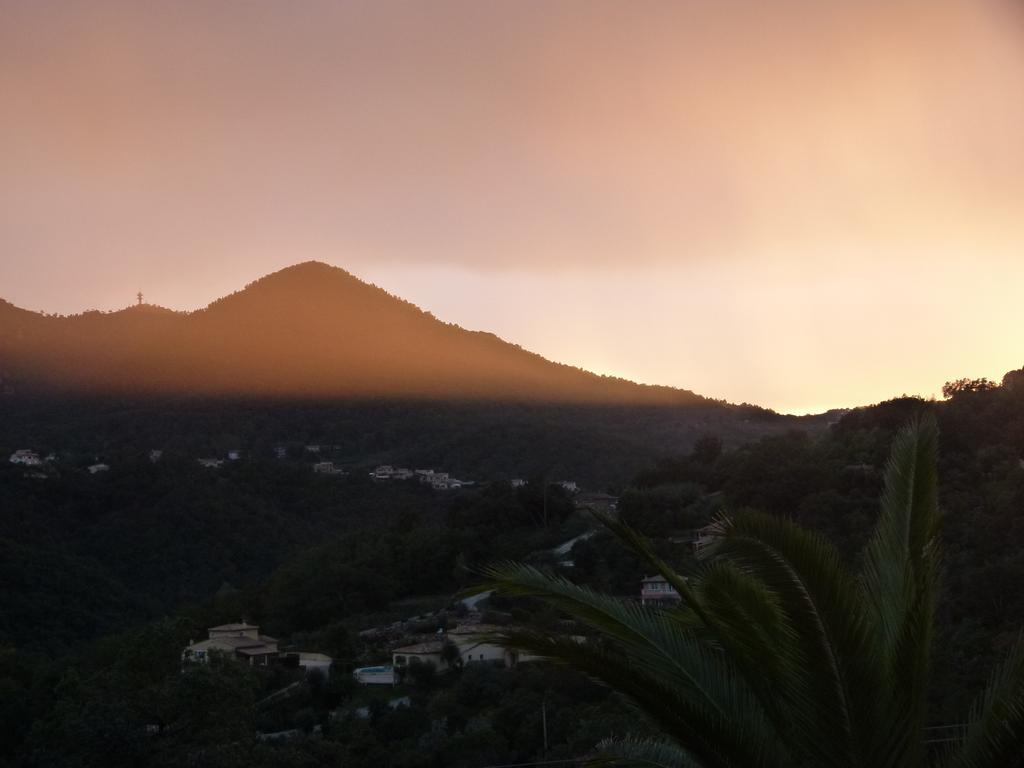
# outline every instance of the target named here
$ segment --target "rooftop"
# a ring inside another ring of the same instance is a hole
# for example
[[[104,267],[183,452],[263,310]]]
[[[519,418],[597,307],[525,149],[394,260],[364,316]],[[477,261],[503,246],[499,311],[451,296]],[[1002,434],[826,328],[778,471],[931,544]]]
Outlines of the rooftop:
[[[665,577],[659,574],[659,575],[650,576],[642,578],[642,583],[667,583]]]
[[[444,646],[443,641],[431,641],[402,647],[394,649],[391,653],[413,654],[432,654],[441,652]]]

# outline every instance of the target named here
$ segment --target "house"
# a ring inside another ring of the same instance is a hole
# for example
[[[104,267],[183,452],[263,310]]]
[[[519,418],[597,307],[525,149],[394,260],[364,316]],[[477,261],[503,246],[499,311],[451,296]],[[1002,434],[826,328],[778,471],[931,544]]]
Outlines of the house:
[[[208,640],[191,643],[182,653],[182,662],[208,663],[212,654],[222,654],[253,666],[267,666],[278,654],[278,644],[276,639],[259,633],[259,625],[251,625],[243,621],[239,623],[220,625],[208,629]]]
[[[568,480],[564,480],[557,483],[561,488],[567,492],[574,494],[578,492],[578,486],[576,482]]]
[[[162,458],[163,454],[163,450],[156,449],[152,449],[149,453],[149,461],[152,463],[157,463]]]
[[[286,459],[288,454],[286,446],[274,446],[274,453],[277,459]]]
[[[661,574],[643,578],[641,585],[641,603],[645,605],[649,603],[657,603],[669,601],[677,602],[681,600],[681,596]]]
[[[528,483],[528,481],[524,479],[520,478],[515,478],[510,481],[512,489],[525,487]]]
[[[389,465],[380,465],[375,468],[374,471],[370,473],[372,478],[378,480],[387,480],[391,479],[395,471],[393,466]]]
[[[100,472],[106,472],[110,470],[110,466],[104,463],[97,463],[86,467],[90,474],[96,474]]]
[[[9,462],[13,464],[20,464],[26,466],[39,466],[42,462],[38,454],[30,449],[18,449],[10,457]]]
[[[223,465],[224,461],[220,459],[210,458],[200,458],[196,460],[202,467],[209,468],[218,468]]]
[[[486,663],[508,667],[513,667],[520,661],[519,652],[497,644],[490,637],[501,630],[498,626],[479,624],[460,626],[448,632],[448,638],[459,650],[460,659],[463,664],[471,664]]]
[[[434,640],[396,648],[392,652],[393,669],[400,671],[416,665],[431,663],[439,670],[447,668],[447,664],[443,658],[444,640]]]
[[[227,456],[228,460],[233,461],[237,461],[241,459],[242,453],[241,449],[232,449],[227,452]]]
[[[318,444],[309,444],[305,446],[305,451],[310,453],[319,454],[321,451],[321,446]]]
[[[313,465],[313,473],[322,474],[342,474],[342,470],[336,468],[333,462],[318,462]]]

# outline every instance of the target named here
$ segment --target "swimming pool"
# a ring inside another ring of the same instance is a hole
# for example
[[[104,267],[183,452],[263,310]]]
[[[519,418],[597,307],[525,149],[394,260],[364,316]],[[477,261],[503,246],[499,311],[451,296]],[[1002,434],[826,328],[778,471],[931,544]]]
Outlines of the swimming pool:
[[[393,668],[390,666],[373,666],[369,667],[358,668],[354,670],[354,674],[384,674],[392,672]]]

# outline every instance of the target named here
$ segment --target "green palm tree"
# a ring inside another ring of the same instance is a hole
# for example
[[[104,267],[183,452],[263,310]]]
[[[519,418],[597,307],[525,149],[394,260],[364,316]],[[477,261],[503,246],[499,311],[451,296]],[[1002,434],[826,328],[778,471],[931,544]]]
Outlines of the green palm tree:
[[[1024,746],[1024,646],[1018,644],[964,720],[967,724],[949,750],[926,749],[926,711],[940,558],[936,480],[937,430],[934,420],[925,417],[896,436],[886,473],[881,515],[856,576],[845,569],[837,551],[823,537],[780,518],[755,513],[721,516],[714,524],[715,539],[689,579],[679,575],[653,552],[647,541],[625,525],[604,517],[601,521],[679,592],[679,608],[655,608],[605,595],[527,565],[508,563],[488,568],[482,589],[538,598],[589,627],[594,637],[584,642],[522,629],[503,633],[501,642],[573,666],[624,695],[662,736],[608,741],[598,746],[601,759],[615,764],[713,768],[833,767],[838,768],[1003,768],[1021,764]]]

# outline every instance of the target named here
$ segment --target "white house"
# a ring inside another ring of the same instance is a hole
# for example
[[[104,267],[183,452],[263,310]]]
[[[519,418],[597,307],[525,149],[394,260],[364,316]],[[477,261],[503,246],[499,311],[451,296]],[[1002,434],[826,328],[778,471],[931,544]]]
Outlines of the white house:
[[[518,652],[495,643],[488,637],[501,629],[490,625],[466,625],[455,628],[448,633],[448,639],[455,644],[459,651],[461,661],[465,664],[480,663],[498,664],[508,667],[514,666],[520,661]]]
[[[98,463],[91,465],[87,468],[90,474],[96,474],[102,472],[106,472],[110,470],[110,466],[104,463]]]
[[[410,667],[431,662],[438,670],[447,669],[447,664],[443,658],[444,640],[433,640],[431,641],[396,648],[392,652],[392,662],[395,670],[404,670]]]
[[[233,461],[237,461],[241,459],[242,453],[241,449],[232,449],[227,452],[227,456],[228,460]]]
[[[191,643],[182,653],[182,662],[208,663],[211,654],[220,653],[239,660],[254,666],[266,666],[278,655],[278,644],[276,639],[259,633],[259,626],[241,622],[208,628],[208,640]]]
[[[26,466],[37,466],[41,465],[42,461],[37,453],[29,449],[18,449],[10,457],[9,462],[13,464],[20,464]]]
[[[513,478],[510,482],[512,488],[519,488],[527,486],[527,480],[520,478]]]
[[[680,594],[668,582],[663,576],[658,575],[643,578],[641,585],[641,600],[642,604],[666,602],[677,602],[681,600]]]
[[[460,626],[448,632],[447,639],[458,647],[461,663],[466,664],[487,663],[511,668],[521,663],[543,660],[543,657],[506,647],[495,642],[493,637],[502,631],[502,627],[483,624],[469,624]]]
[[[576,493],[578,490],[578,486],[575,481],[567,480],[563,480],[557,484],[564,490],[569,493]]]
[[[210,458],[200,458],[196,460],[202,467],[209,468],[218,468],[223,465],[224,461],[220,459]]]

